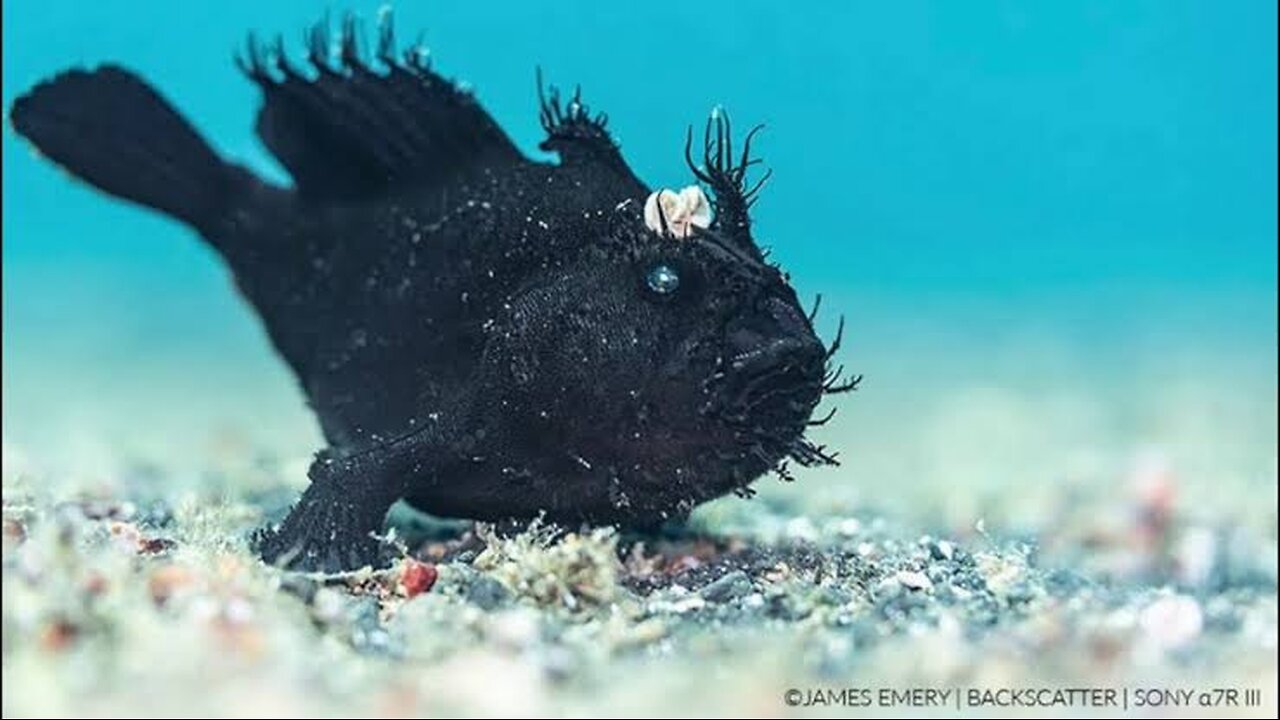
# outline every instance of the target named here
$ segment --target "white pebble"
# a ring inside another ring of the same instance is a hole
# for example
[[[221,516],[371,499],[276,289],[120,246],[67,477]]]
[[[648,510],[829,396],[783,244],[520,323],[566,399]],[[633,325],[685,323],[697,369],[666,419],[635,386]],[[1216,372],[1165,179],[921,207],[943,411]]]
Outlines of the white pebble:
[[[812,542],[816,540],[818,536],[818,530],[812,521],[807,517],[802,516],[791,520],[786,524],[785,534],[792,539],[807,542]]]
[[[840,521],[837,527],[837,531],[841,536],[850,537],[858,535],[861,531],[861,522],[855,518],[847,518]]]
[[[927,576],[920,572],[914,571],[903,570],[898,572],[895,576],[898,582],[909,589],[926,591],[934,589],[933,583]]]
[[[540,631],[538,620],[534,612],[524,609],[518,609],[500,613],[491,617],[487,630],[490,638],[497,644],[513,650],[520,650],[531,646],[537,641]]]
[[[1204,585],[1210,580],[1217,561],[1218,553],[1218,543],[1213,530],[1203,527],[1192,527],[1187,530],[1179,540],[1175,553],[1178,577],[1187,584],[1195,586]]]
[[[944,540],[940,540],[936,544],[939,554],[943,556],[944,559],[948,560],[952,560],[954,556],[954,545],[950,541]]]
[[[1156,600],[1141,611],[1138,622],[1147,639],[1160,648],[1170,650],[1185,646],[1199,636],[1203,627],[1203,614],[1197,601],[1185,595],[1167,595]]]
[[[344,599],[340,593],[328,587],[323,587],[317,590],[312,602],[312,612],[317,619],[327,623],[335,622],[341,617],[344,607]]]

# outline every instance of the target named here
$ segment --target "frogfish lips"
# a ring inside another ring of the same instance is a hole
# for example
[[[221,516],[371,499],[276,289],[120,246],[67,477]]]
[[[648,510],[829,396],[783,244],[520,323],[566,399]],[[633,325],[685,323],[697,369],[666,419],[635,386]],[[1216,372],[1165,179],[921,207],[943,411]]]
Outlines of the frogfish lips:
[[[726,350],[718,376],[719,415],[726,422],[747,434],[750,440],[768,450],[787,447],[801,435],[814,408],[821,399],[825,349],[810,328],[808,323],[792,305],[779,298],[768,298],[758,305],[759,311],[730,324],[726,334]]]

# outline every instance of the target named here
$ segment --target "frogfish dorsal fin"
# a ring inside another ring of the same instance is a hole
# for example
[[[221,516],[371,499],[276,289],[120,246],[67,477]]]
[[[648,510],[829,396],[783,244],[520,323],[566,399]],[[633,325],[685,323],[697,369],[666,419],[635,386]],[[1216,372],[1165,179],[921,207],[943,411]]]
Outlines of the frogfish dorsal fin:
[[[301,196],[317,199],[359,199],[402,187],[426,186],[444,182],[464,170],[485,165],[505,166],[525,161],[517,148],[472,95],[432,70],[423,51],[416,46],[401,53],[397,50],[389,13],[379,22],[378,45],[371,59],[361,49],[362,36],[352,15],[343,20],[336,56],[332,51],[328,19],[309,30],[306,62],[295,65],[287,56],[281,39],[269,46],[250,36],[246,55],[236,58],[241,68],[263,91],[264,103],[257,120],[256,131],[265,145],[289,172]]]
[[[547,136],[539,145],[540,149],[557,153],[563,165],[580,168],[598,168],[610,173],[641,190],[645,187],[623,158],[617,141],[607,128],[608,116],[603,111],[593,115],[582,99],[581,88],[577,87],[565,103],[556,85],[545,87],[540,68],[537,74],[540,120]]]

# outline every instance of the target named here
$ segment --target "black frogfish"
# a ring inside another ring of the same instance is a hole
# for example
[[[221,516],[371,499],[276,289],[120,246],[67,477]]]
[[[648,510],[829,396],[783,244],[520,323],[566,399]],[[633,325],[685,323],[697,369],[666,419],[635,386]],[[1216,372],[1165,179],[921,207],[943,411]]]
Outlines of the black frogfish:
[[[698,143],[691,130],[683,148],[694,182],[680,190],[652,189],[632,173],[600,114],[591,114],[578,92],[567,97],[538,83],[544,149],[559,156],[556,164],[527,158],[469,92],[433,71],[420,48],[398,51],[389,18],[380,23],[372,51],[348,17],[332,45],[327,21],[310,30],[306,57],[292,60],[282,45],[250,40],[239,67],[263,92],[256,133],[293,179],[290,187],[274,184],[219,156],[167,101],[140,77],[116,65],[70,70],[34,87],[11,106],[12,126],[46,157],[98,189],[184,221],[221,256],[316,413],[327,444],[309,467],[310,485],[282,524],[259,533],[256,546],[264,560],[294,569],[336,571],[379,562],[385,512],[399,499],[434,515],[497,521],[541,516],[558,523],[610,523],[641,528],[684,517],[696,504],[733,492],[749,496],[751,483],[771,470],[788,479],[787,463],[830,464],[834,456],[804,437],[821,397],[854,388],[829,369],[840,338],[824,346],[785,275],[755,244],[749,211],[763,181],[748,182],[753,131],[735,146],[727,116],[713,112]]]

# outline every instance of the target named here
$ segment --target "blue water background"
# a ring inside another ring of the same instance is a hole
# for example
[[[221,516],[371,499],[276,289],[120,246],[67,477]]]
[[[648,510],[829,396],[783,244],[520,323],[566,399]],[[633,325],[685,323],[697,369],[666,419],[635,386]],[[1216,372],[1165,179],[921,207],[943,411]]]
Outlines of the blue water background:
[[[848,320],[847,362],[868,379],[826,436],[847,449],[845,471],[813,484],[877,490],[879,497],[973,480],[1011,493],[1076,472],[1109,478],[1130,454],[1154,445],[1211,487],[1224,482],[1247,489],[1275,483],[1277,194],[1276,5],[1263,2],[777,2],[713,0],[694,3],[506,2],[403,2],[395,10],[402,40],[423,32],[439,70],[468,83],[521,147],[536,155],[535,63],[559,84],[582,83],[588,103],[607,112],[632,166],[652,185],[680,186],[690,181],[681,156],[685,128],[723,104],[740,128],[768,123],[757,148],[775,174],[757,209],[757,235],[790,270],[803,296],[826,295],[825,331],[842,311]],[[204,464],[212,438],[233,434],[260,453],[303,457],[319,439],[302,399],[214,256],[182,226],[74,185],[7,132],[3,139],[3,414],[6,449],[51,466],[103,463],[122,455],[175,466]],[[302,27],[345,6],[374,18],[377,3],[29,1],[4,4],[4,102],[67,65],[120,61],[148,77],[227,155],[284,178],[251,133],[258,92],[233,67],[230,57],[249,29],[282,34],[300,49]]]

